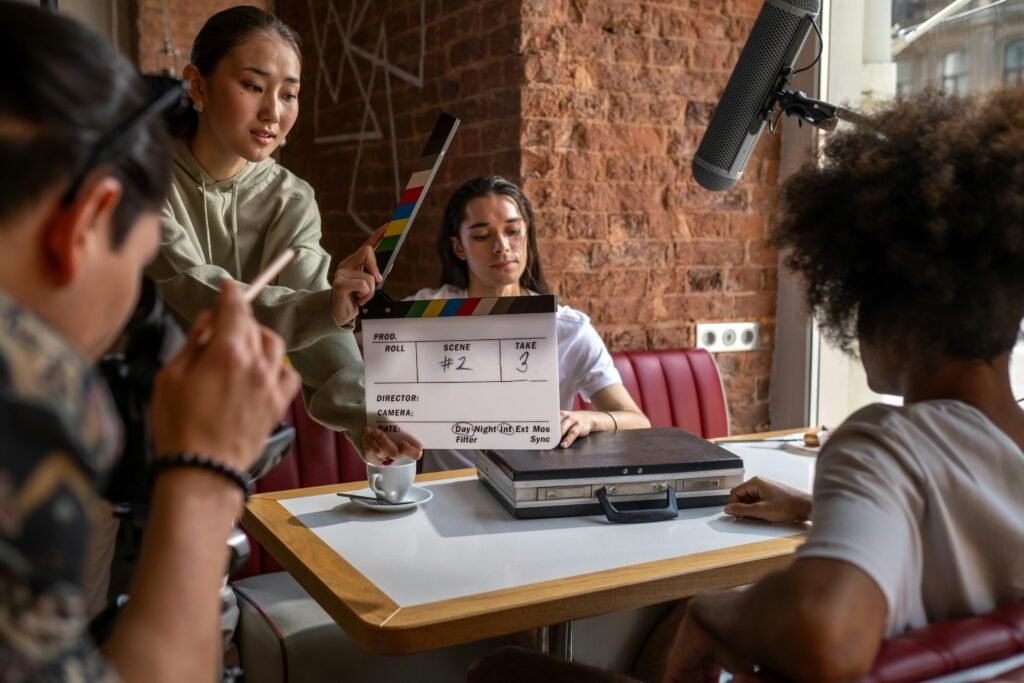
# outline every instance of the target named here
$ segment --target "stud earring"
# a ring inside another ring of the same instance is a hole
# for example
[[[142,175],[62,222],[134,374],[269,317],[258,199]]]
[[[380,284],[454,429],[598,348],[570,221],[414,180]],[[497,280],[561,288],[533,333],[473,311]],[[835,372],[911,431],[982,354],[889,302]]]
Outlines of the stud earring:
[[[287,142],[287,138],[282,138],[282,139],[279,145],[279,148],[282,148],[286,146]]]
[[[197,101],[193,103],[193,109],[198,113],[199,113],[203,112],[204,106],[202,102],[201,101]]]

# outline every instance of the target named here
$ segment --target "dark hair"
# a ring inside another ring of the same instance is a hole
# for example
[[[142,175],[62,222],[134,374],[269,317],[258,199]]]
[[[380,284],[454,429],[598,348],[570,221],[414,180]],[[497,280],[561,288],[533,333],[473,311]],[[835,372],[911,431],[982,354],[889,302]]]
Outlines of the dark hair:
[[[72,177],[85,165],[90,147],[118,122],[139,111],[149,101],[149,90],[132,65],[107,42],[74,21],[19,2],[0,1],[0,60],[15,66],[0,82],[0,223],[56,186],[70,184]],[[121,246],[142,211],[157,211],[164,202],[170,181],[167,134],[161,119],[154,117],[118,143],[96,167],[120,180],[124,191],[114,214],[113,246]]]
[[[190,62],[196,66],[202,76],[206,77],[212,74],[223,58],[233,49],[258,34],[276,35],[292,46],[301,61],[301,40],[298,34],[276,16],[254,6],[237,6],[218,12],[207,19],[194,40],[190,53]],[[176,137],[189,138],[194,135],[198,124],[198,117],[195,111],[186,110],[172,121],[172,132]]]
[[[776,245],[790,250],[785,263],[804,278],[807,299],[829,338],[848,352],[858,333],[875,343],[891,343],[929,364],[941,357],[990,360],[1014,347],[1024,309],[1024,88],[1011,88],[988,95],[962,98],[931,91],[892,103],[870,116],[870,122],[830,138],[821,167],[806,166],[786,183],[782,192],[782,216],[775,235]]]
[[[499,176],[473,178],[466,182],[453,193],[446,206],[436,244],[438,254],[442,264],[441,285],[448,284],[462,288],[468,288],[469,280],[467,263],[455,255],[450,238],[460,239],[460,226],[465,217],[465,207],[472,199],[494,195],[506,196],[514,201],[526,226],[527,248],[527,263],[519,283],[522,287],[543,294],[550,293],[542,272],[537,243],[532,207],[528,199],[517,185]]]

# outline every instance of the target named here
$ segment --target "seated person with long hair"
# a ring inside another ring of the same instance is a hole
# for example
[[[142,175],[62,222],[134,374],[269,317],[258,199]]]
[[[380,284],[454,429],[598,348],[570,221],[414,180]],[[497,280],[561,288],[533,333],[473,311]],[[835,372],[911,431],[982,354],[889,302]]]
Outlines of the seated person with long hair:
[[[438,289],[422,289],[411,299],[436,299],[478,297],[523,296],[549,293],[542,272],[531,204],[518,186],[498,176],[473,178],[456,190],[446,206],[436,246],[442,265],[442,286]],[[650,427],[649,421],[626,390],[603,342],[585,314],[568,306],[559,305],[556,314],[561,420],[561,447],[568,447],[577,439],[594,432]],[[424,471],[431,471],[476,466],[474,451],[455,451],[429,450],[424,453]],[[572,410],[576,393],[589,401],[596,410]]]
[[[691,600],[669,649],[664,675],[646,676],[667,681],[717,680],[721,664],[741,673],[756,666],[796,681],[855,680],[869,672],[883,639],[926,624],[980,613],[1024,599],[1024,413],[1010,390],[1009,359],[1024,313],[1024,89],[1015,87],[983,98],[960,98],[930,93],[890,104],[857,127],[830,139],[822,167],[808,166],[786,182],[776,243],[788,252],[787,265],[803,278],[808,302],[828,336],[849,352],[856,341],[873,391],[904,396],[904,406],[870,405],[851,415],[821,449],[812,496],[758,479],[737,487],[726,513],[773,521],[812,519],[808,536],[791,567],[768,576],[746,590],[703,594]],[[529,654],[506,652],[480,664],[475,680],[511,680],[526,667],[566,668],[565,680],[612,680],[614,675],[541,660]]]

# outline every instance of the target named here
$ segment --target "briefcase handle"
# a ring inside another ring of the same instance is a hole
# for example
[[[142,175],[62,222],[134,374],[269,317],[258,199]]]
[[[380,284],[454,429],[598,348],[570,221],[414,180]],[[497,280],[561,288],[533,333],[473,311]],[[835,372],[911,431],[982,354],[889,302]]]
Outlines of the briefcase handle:
[[[672,520],[678,517],[678,511],[675,491],[672,486],[666,486],[666,502],[665,507],[661,508],[633,510],[618,510],[610,500],[604,487],[598,490],[597,497],[608,520],[614,523],[641,523]]]

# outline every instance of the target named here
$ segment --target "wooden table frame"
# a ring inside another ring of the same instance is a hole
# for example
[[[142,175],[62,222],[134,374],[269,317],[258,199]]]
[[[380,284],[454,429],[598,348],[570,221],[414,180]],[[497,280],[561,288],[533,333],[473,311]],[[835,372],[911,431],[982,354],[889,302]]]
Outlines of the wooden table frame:
[[[668,601],[751,583],[768,573],[788,565],[796,548],[804,541],[804,533],[796,535],[484,593],[402,608],[292,515],[277,501],[363,488],[365,481],[259,494],[248,500],[242,524],[353,639],[364,650],[378,654],[395,655],[408,654]],[[426,482],[476,475],[474,468],[421,475],[416,480]]]

